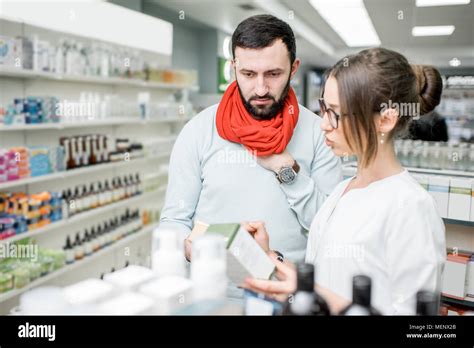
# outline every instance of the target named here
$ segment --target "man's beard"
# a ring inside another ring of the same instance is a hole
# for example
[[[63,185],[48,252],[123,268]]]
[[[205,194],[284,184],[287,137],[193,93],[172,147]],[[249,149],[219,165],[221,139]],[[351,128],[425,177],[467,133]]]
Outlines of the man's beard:
[[[246,109],[255,119],[260,120],[269,120],[275,117],[282,109],[284,105],[286,97],[287,97],[290,89],[290,79],[288,79],[287,83],[278,101],[273,96],[269,94],[260,97],[253,95],[248,101],[244,99],[242,92],[237,81],[237,84],[242,101]],[[272,99],[273,103],[270,105],[264,105],[260,107],[252,105],[251,102],[253,100],[263,99],[265,98]]]

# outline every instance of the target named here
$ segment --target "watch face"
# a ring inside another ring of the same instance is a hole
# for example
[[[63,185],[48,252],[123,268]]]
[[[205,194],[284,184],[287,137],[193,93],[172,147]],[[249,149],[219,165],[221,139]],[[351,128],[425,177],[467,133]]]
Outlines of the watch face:
[[[280,180],[284,183],[292,183],[295,179],[296,175],[293,169],[289,167],[285,168],[282,168],[282,169],[279,174]]]

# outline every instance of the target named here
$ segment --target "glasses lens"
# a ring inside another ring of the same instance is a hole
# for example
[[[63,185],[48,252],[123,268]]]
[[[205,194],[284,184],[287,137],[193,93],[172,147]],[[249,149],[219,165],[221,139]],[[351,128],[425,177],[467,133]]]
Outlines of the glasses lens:
[[[331,109],[329,109],[328,112],[329,121],[332,127],[335,129],[338,127],[338,120],[337,116],[333,110]]]

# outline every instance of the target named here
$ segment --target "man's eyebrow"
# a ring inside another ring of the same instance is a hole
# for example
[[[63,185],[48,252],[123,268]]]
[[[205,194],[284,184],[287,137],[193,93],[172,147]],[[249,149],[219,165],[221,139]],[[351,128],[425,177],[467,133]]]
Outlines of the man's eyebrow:
[[[274,69],[270,69],[272,70],[265,71],[265,73],[274,73],[281,72],[284,70],[280,68],[276,68]],[[250,69],[242,68],[241,68],[240,71],[243,72],[254,72],[252,73],[256,72]]]

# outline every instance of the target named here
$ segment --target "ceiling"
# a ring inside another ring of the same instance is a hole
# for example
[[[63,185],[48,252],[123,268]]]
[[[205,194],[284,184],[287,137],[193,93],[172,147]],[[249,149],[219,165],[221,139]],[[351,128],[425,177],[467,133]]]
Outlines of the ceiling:
[[[381,41],[381,46],[393,49],[405,54],[412,63],[432,64],[439,67],[448,67],[451,59],[455,57],[462,61],[460,68],[474,67],[474,0],[468,5],[416,8],[414,0],[363,0],[368,12]],[[231,34],[238,24],[244,19],[255,14],[270,13],[275,15],[286,14],[293,10],[294,19],[284,18],[294,29],[297,40],[297,54],[306,64],[325,67],[331,65],[347,54],[357,52],[363,48],[349,48],[310,4],[308,0],[147,0],[177,12],[182,10],[189,17],[206,25],[216,28],[225,33]],[[412,37],[411,28],[415,26],[430,25],[455,25],[456,29],[452,35],[435,37]],[[314,45],[313,40],[308,39],[308,32],[304,33],[298,30],[301,24],[310,29],[311,38],[318,36],[334,49],[328,54]],[[402,13],[404,19],[399,19]]]

